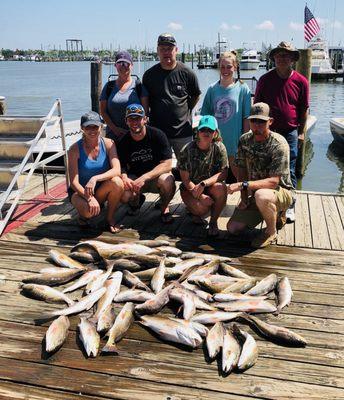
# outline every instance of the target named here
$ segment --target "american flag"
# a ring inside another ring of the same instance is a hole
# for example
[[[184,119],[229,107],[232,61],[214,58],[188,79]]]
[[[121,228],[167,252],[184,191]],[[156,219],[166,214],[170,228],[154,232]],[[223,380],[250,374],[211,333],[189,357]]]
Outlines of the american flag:
[[[304,36],[306,41],[308,42],[320,31],[320,27],[314,16],[308,8],[309,7],[305,6],[305,13],[304,32]]]

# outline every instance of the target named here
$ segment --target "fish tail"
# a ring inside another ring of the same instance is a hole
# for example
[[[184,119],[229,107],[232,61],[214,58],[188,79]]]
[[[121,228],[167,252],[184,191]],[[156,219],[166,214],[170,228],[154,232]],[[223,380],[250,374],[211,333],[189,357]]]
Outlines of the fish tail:
[[[117,344],[107,344],[103,347],[102,352],[107,353],[112,353],[118,355],[119,355],[119,351],[116,345]]]

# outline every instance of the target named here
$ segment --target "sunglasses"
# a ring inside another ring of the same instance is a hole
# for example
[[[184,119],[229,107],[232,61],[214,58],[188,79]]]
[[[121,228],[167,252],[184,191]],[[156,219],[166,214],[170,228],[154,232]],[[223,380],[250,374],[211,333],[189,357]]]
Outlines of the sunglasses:
[[[130,64],[129,62],[123,61],[118,61],[120,62],[116,62],[116,66],[120,66],[124,67],[129,68]]]
[[[269,121],[267,121],[260,119],[250,119],[250,123],[251,121],[252,123],[262,125],[267,123]]]
[[[199,132],[208,134],[212,134],[216,131],[214,131],[208,128],[201,128],[199,131]]]

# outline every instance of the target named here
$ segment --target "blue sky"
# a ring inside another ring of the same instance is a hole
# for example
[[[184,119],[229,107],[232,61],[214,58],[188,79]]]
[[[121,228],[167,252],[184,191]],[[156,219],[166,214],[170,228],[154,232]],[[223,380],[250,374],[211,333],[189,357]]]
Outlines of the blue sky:
[[[242,47],[243,42],[254,43],[259,50],[262,42],[275,45],[282,40],[293,41],[294,45],[301,48],[304,44],[303,37],[303,17],[305,2],[298,0],[240,0],[147,0],[143,1],[133,0],[128,1],[118,0],[44,0],[1,0],[0,28],[1,26],[0,47],[13,49],[34,48],[52,49],[60,47],[65,50],[65,39],[82,39],[85,48],[125,48],[137,46],[155,48],[158,33],[170,32],[175,34],[180,52],[196,45],[214,46],[218,32],[230,42],[233,48]],[[322,26],[323,34],[331,44],[344,46],[344,0],[315,0],[306,2]]]

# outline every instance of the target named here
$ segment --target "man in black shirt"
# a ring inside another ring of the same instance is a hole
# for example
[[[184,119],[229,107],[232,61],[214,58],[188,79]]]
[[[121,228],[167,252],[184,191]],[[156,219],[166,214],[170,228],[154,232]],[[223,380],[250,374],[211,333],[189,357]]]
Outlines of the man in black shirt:
[[[130,214],[135,214],[139,209],[145,199],[143,192],[159,192],[161,199],[161,218],[162,222],[167,223],[172,222],[172,216],[169,210],[169,204],[175,193],[175,181],[171,172],[172,166],[172,151],[166,136],[161,130],[146,125],[147,120],[144,109],[141,104],[131,104],[126,109],[126,122],[129,128],[129,133],[125,135],[118,145],[118,154],[121,162],[122,178],[124,185],[124,193],[121,200],[124,203],[129,203],[130,209]]]
[[[159,36],[157,50],[160,62],[146,71],[143,76],[143,83],[149,94],[150,120],[150,125],[154,126],[162,130],[166,135],[178,159],[181,148],[186,144],[192,140],[192,119],[191,114],[193,109],[197,103],[201,93],[196,75],[193,71],[180,62],[176,60],[178,50],[175,38],[170,34],[166,33]]]

